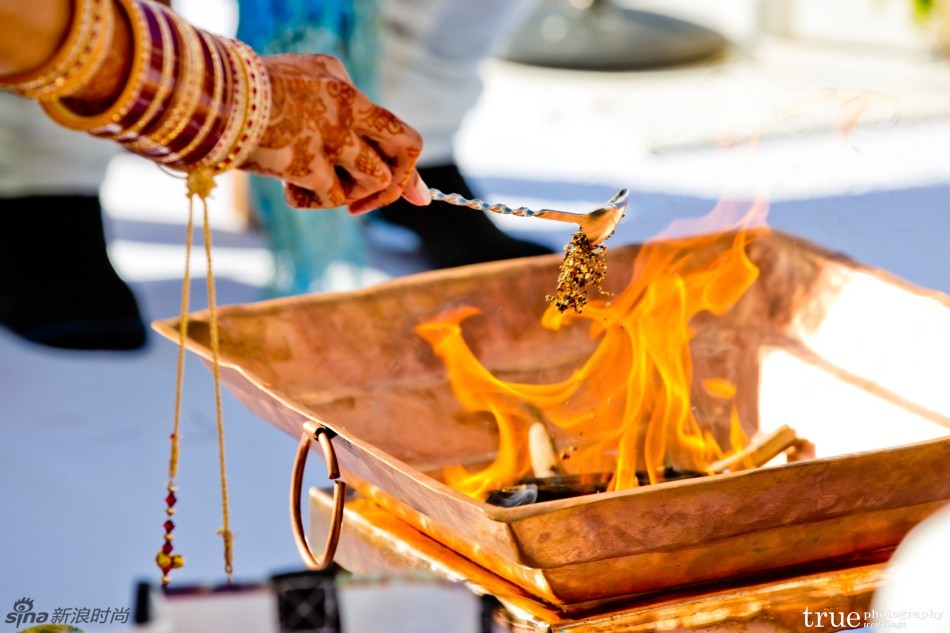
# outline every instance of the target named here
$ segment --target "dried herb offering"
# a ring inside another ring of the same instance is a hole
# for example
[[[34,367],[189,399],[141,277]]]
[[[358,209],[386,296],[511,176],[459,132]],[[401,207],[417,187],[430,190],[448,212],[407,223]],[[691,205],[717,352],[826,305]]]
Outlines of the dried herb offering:
[[[561,313],[572,308],[577,314],[581,312],[588,301],[588,293],[594,288],[603,293],[602,285],[606,277],[606,247],[601,243],[593,247],[583,230],[578,230],[565,247],[565,256],[561,265],[555,293],[546,297],[547,302],[554,304]]]

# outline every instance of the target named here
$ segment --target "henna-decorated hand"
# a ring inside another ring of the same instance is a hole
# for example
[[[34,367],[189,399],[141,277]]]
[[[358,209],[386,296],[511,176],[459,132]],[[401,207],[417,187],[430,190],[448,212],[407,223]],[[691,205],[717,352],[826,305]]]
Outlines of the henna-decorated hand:
[[[425,205],[431,200],[428,190],[414,168],[422,147],[422,139],[418,133],[387,110],[373,103],[355,87],[341,63],[328,55],[298,55],[287,54],[263,57],[270,78],[273,102],[270,122],[261,144],[241,169],[284,180],[288,205],[305,209],[328,208],[347,205],[352,214],[363,213],[390,204],[402,196],[414,204]]]

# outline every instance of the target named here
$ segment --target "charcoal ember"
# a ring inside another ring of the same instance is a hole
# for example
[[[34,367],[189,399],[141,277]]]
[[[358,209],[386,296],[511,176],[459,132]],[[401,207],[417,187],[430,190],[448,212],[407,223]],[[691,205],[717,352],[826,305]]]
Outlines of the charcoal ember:
[[[706,473],[690,470],[680,470],[670,467],[666,467],[664,470],[661,481],[673,481],[701,477],[706,476]],[[649,484],[649,479],[646,473],[637,472],[638,481],[643,485]]]
[[[608,473],[597,473],[593,474],[573,475],[558,475],[550,477],[536,478],[524,478],[519,480],[519,484],[536,486],[538,491],[536,502],[541,502],[599,493],[606,491],[612,475]]]
[[[516,507],[535,503],[538,499],[538,487],[533,484],[522,484],[519,485],[507,487],[491,492],[486,500],[486,503],[501,507]]]
[[[576,475],[557,475],[550,477],[526,477],[519,480],[516,485],[505,487],[491,492],[486,500],[489,504],[501,507],[514,507],[605,492],[612,477],[612,473],[593,473]],[[683,470],[667,467],[662,474],[661,481],[674,481],[705,476],[701,471]],[[637,472],[639,485],[650,485],[648,474]]]

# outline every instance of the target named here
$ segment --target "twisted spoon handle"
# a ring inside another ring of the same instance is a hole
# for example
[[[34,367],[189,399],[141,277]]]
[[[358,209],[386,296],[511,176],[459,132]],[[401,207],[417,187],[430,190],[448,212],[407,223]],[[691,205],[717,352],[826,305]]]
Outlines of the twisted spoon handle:
[[[482,211],[490,211],[496,213],[524,217],[539,216],[543,213],[523,207],[519,207],[514,209],[503,204],[491,204],[483,200],[477,199],[469,200],[456,193],[452,193],[446,194],[435,188],[430,188],[430,192],[433,200],[441,201],[458,206],[463,206]]]

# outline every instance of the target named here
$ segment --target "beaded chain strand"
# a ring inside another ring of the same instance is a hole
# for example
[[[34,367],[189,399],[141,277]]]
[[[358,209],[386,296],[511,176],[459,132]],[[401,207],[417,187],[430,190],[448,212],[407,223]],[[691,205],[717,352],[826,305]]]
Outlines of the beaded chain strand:
[[[162,573],[161,584],[166,587],[170,582],[169,571],[182,567],[185,561],[183,556],[174,552],[173,539],[175,505],[177,500],[175,479],[177,475],[180,452],[180,427],[185,355],[185,339],[187,335],[191,277],[190,268],[194,226],[194,201],[197,196],[202,205],[202,227],[207,269],[207,285],[209,313],[210,344],[212,352],[212,361],[222,509],[222,526],[218,531],[224,542],[224,566],[228,583],[232,583],[233,569],[233,534],[230,528],[230,520],[226,463],[225,441],[220,381],[219,334],[214,274],[212,260],[212,241],[207,200],[216,184],[213,173],[207,169],[200,169],[187,174],[188,217],[185,247],[185,271],[183,277],[178,332],[178,350],[173,428],[170,438],[170,453],[166,503],[166,515],[164,543],[155,560]]]

